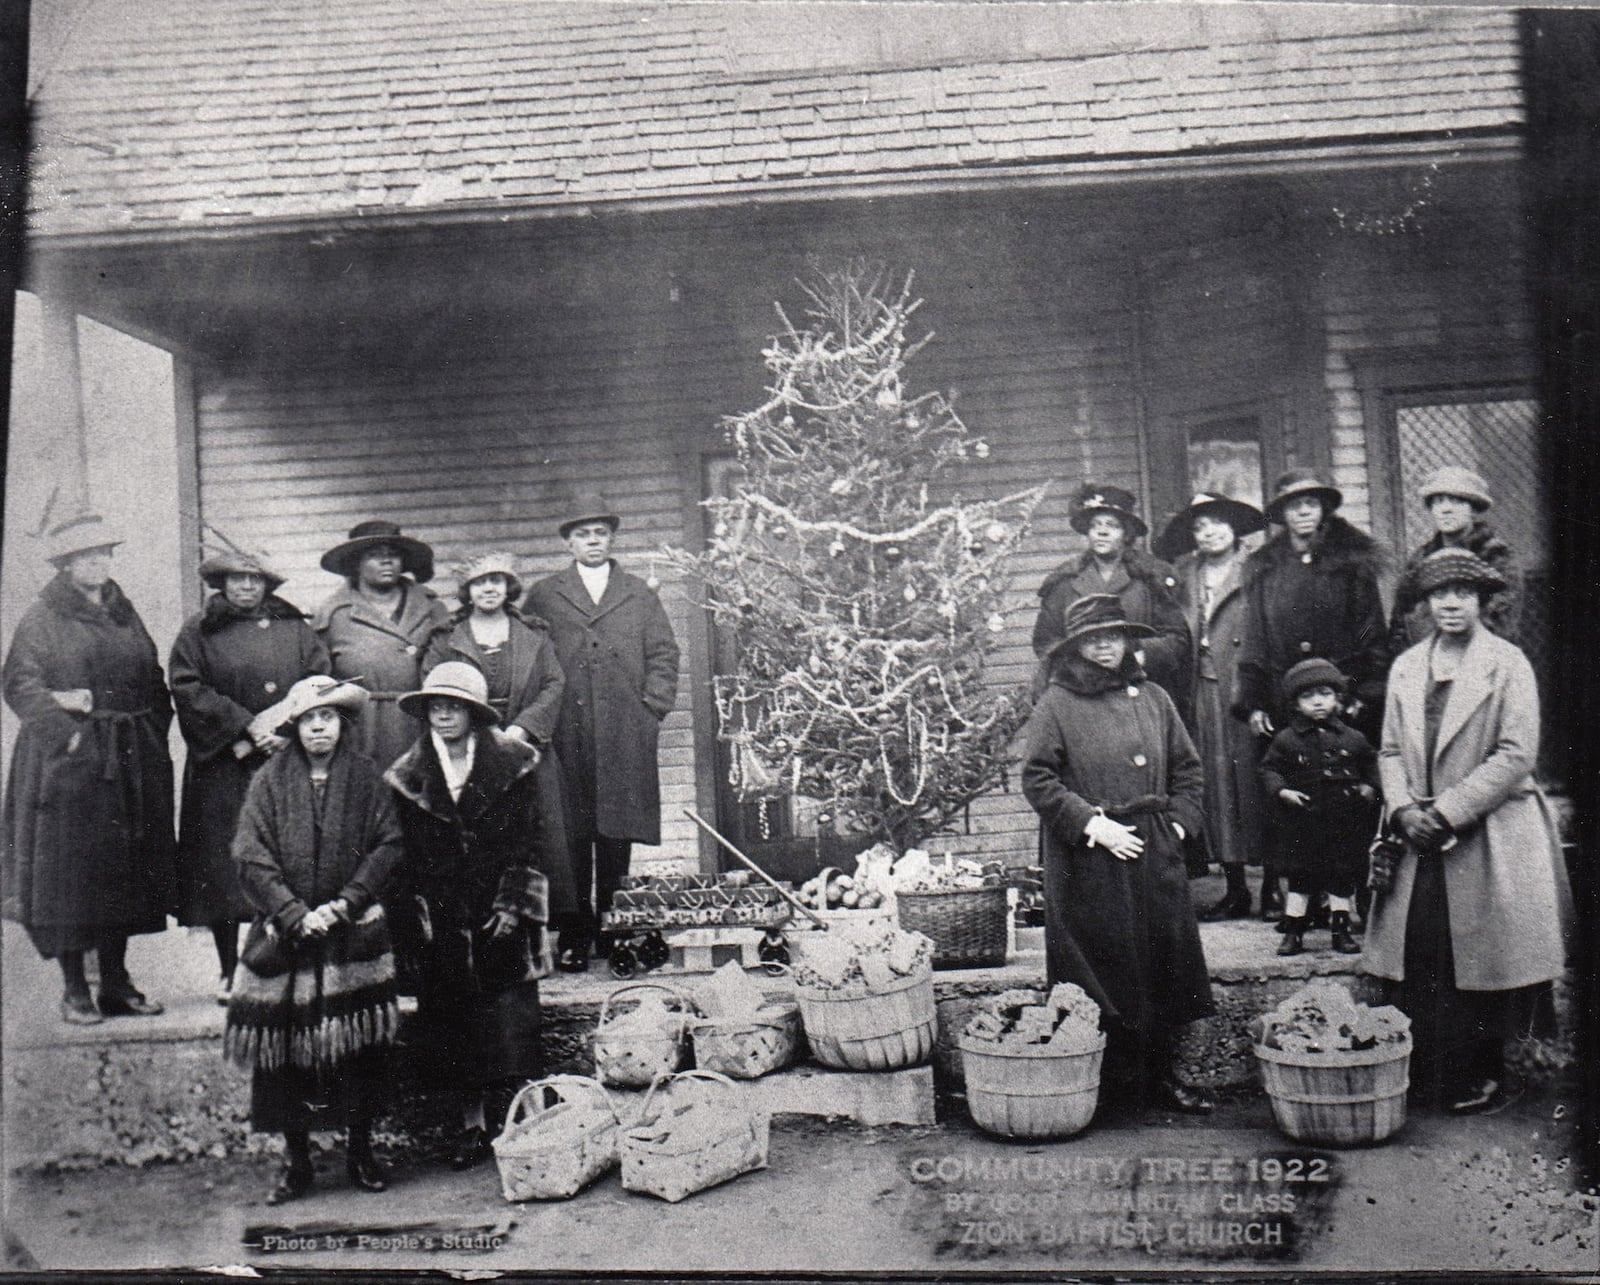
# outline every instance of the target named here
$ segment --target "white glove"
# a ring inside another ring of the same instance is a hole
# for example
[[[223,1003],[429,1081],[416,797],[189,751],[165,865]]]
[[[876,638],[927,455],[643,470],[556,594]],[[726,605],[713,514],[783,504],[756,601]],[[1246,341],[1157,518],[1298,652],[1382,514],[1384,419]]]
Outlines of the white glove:
[[[1087,823],[1084,832],[1091,846],[1097,845],[1105,849],[1120,860],[1132,860],[1141,855],[1144,845],[1143,841],[1131,827],[1121,824],[1102,814],[1095,814]]]

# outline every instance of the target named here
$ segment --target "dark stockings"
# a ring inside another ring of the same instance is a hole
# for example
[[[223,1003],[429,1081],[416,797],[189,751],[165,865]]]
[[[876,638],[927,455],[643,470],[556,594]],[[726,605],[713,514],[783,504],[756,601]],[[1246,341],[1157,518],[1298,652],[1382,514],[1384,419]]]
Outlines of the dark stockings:
[[[219,962],[221,978],[227,979],[233,975],[238,961],[238,924],[234,922],[219,922],[211,924],[211,929]]]
[[[128,984],[129,980],[125,962],[127,939],[125,934],[108,934],[99,938],[96,949],[99,965],[101,991],[114,990]]]
[[[58,959],[63,976],[66,994],[70,997],[89,999],[89,989],[85,973],[84,952],[80,951],[62,952]]]

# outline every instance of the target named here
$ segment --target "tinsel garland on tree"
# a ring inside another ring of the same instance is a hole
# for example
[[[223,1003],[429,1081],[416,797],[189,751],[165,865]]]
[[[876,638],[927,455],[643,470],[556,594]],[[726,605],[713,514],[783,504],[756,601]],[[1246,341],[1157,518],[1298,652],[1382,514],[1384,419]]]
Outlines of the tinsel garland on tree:
[[[905,848],[950,827],[972,801],[1000,783],[1010,742],[1029,711],[1026,688],[997,689],[985,681],[985,658],[1001,639],[1006,562],[1024,538],[1044,486],[986,501],[964,502],[941,477],[953,466],[978,466],[990,453],[938,391],[911,397],[903,386],[907,366],[932,336],[907,341],[907,325],[921,301],[911,299],[911,277],[896,295],[884,292],[882,272],[858,263],[808,284],[808,325],[797,329],[779,307],[783,330],[764,350],[769,396],[758,408],[727,423],[744,474],[732,497],[707,500],[713,526],[708,548],[700,554],[673,551],[672,563],[703,589],[705,604],[736,643],[736,670],[713,679],[720,737],[731,743],[732,782],[743,799],[803,796],[821,804],[820,821]]]

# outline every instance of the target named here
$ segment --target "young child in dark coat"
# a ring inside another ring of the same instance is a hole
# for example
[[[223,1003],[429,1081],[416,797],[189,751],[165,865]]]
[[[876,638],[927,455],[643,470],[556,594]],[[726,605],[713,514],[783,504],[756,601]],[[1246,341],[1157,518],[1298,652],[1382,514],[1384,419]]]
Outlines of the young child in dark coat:
[[[1277,953],[1286,956],[1302,953],[1312,897],[1327,893],[1333,950],[1347,955],[1361,951],[1351,932],[1350,910],[1358,885],[1364,876],[1370,840],[1377,821],[1377,753],[1363,734],[1343,721],[1340,708],[1349,683],[1338,667],[1323,658],[1296,663],[1285,675],[1282,685],[1283,702],[1296,710],[1288,725],[1276,734],[1262,760],[1259,774],[1274,816],[1275,862],[1288,879],[1282,942]]]

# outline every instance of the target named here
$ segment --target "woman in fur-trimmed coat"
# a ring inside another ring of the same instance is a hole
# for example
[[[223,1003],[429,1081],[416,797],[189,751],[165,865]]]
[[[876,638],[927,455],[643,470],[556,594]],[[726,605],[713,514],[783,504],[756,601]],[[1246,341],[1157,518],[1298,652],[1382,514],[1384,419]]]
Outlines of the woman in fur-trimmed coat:
[[[398,802],[406,856],[406,887],[418,901],[422,932],[418,992],[422,1071],[436,1086],[463,1093],[463,1131],[451,1164],[463,1169],[487,1157],[495,1122],[487,1099],[506,1086],[543,1074],[538,981],[553,970],[553,953],[547,929],[552,911],[569,911],[573,904],[562,855],[546,851],[533,749],[498,731],[481,672],[465,662],[446,662],[430,671],[421,690],[402,699],[400,708],[423,722],[423,735],[385,774]]]

